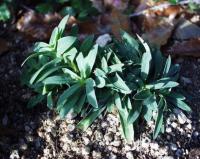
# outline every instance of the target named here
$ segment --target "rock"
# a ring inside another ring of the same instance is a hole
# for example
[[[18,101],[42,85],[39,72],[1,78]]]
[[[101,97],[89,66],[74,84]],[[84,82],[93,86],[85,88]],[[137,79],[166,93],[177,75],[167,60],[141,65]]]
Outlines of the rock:
[[[81,151],[83,156],[86,155],[90,154],[90,148],[87,146],[83,147],[82,147]]]
[[[110,144],[116,147],[119,147],[121,145],[121,141],[114,141]]]
[[[5,127],[8,123],[8,116],[6,115],[5,114],[2,120],[3,127],[4,125]]]
[[[172,132],[172,128],[171,127],[167,127],[166,130],[167,133],[171,133]]]
[[[100,36],[99,36],[96,41],[96,42],[99,46],[103,47],[107,44],[112,41],[112,39],[110,35],[108,34],[104,34]]]
[[[194,131],[192,135],[194,139],[197,139],[199,135],[199,132],[198,131]]]
[[[101,141],[103,139],[103,135],[100,131],[96,131],[95,134],[95,140],[97,140]]]
[[[74,131],[75,129],[75,125],[70,124],[67,126],[67,130],[70,132]]]
[[[192,125],[190,123],[186,125],[186,128],[190,130],[192,129]]]
[[[156,143],[150,143],[150,145],[151,149],[158,150],[159,149],[159,145]]]
[[[172,36],[176,39],[181,40],[186,40],[190,39],[199,38],[200,36],[200,27],[199,27],[195,24],[191,23],[189,20],[183,19],[179,24],[175,31],[174,35]]]
[[[159,159],[174,159],[174,157],[172,156],[163,156],[163,157]]]
[[[21,150],[27,150],[28,146],[28,145],[24,143],[25,144],[21,144],[20,147]]]
[[[20,158],[18,150],[13,150],[10,155],[10,159],[19,159]]]
[[[26,135],[25,137],[28,142],[33,142],[34,138],[32,135]]]
[[[106,142],[110,142],[113,141],[114,138],[112,133],[109,133],[105,135],[104,138]]]
[[[182,124],[186,123],[187,119],[186,115],[179,109],[174,109],[174,112],[176,115],[180,124]]]
[[[92,157],[95,159],[101,159],[102,158],[101,153],[102,152],[93,151],[92,153]]]
[[[111,153],[109,157],[109,159],[117,159],[117,156],[115,154]]]
[[[133,153],[131,152],[127,152],[126,155],[127,159],[134,159]]]
[[[90,143],[90,139],[86,137],[82,137],[84,144],[87,145]]]
[[[176,153],[174,154],[178,157],[181,157],[183,155],[183,151],[181,149],[177,149]]]
[[[178,125],[176,124],[178,123],[172,122],[171,126],[176,129]]]
[[[170,148],[172,151],[176,151],[177,149],[177,145],[173,143],[171,145],[170,143]]]

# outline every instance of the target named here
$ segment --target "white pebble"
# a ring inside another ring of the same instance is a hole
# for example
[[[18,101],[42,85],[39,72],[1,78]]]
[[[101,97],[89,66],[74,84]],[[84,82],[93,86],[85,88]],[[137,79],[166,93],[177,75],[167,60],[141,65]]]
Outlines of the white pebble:
[[[131,152],[127,152],[126,155],[127,159],[134,159],[133,153]]]
[[[170,146],[170,148],[172,151],[176,151],[177,149],[177,145],[172,143]]]

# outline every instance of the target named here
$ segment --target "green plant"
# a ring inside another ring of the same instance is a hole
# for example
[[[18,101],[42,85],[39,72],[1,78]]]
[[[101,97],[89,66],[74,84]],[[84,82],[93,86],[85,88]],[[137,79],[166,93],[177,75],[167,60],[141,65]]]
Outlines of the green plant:
[[[181,95],[174,92],[174,88],[179,84],[174,80],[177,80],[178,67],[171,65],[170,56],[164,65],[165,60],[156,48],[152,53],[147,44],[139,37],[140,42],[131,37],[128,33],[122,32],[122,41],[115,40],[113,45],[101,47],[94,43],[94,36],[89,36],[80,44],[73,32],[69,36],[63,37],[64,30],[69,16],[66,16],[53,31],[49,43],[40,42],[35,45],[33,52],[25,61],[25,70],[23,76],[22,81],[36,92],[36,96],[31,99],[28,104],[29,109],[33,107],[42,101],[46,100],[47,106],[51,109],[56,109],[63,119],[70,111],[84,118],[78,123],[78,127],[83,130],[86,130],[98,116],[104,112],[117,112],[121,123],[122,132],[127,141],[132,141],[134,136],[134,131],[133,127],[138,119],[145,119],[147,122],[151,120],[154,112],[158,114],[156,120],[156,126],[154,134],[154,138],[156,138],[161,129],[165,117],[164,113],[172,110],[172,108],[177,106],[187,111],[191,110],[183,101],[185,98]]]
[[[11,1],[7,0],[4,0],[0,5],[0,21],[3,21],[4,22],[10,19],[11,15],[10,11],[8,7],[8,3]]]
[[[65,16],[66,15],[72,15],[76,17],[77,17],[78,20],[85,20],[90,16],[98,15],[97,14],[98,12],[96,8],[94,7],[93,6],[91,1],[89,0],[55,0],[57,1],[51,0],[45,0],[41,3],[40,3],[36,6],[36,10],[41,13],[45,13],[58,11],[61,15]]]
[[[185,111],[191,111],[190,107],[183,101],[185,97],[175,91],[177,90],[173,89],[179,85],[177,82],[179,74],[179,65],[172,65],[170,55],[166,60],[162,55],[159,49],[155,48],[152,51],[147,44],[138,36],[140,44],[127,33],[122,32],[123,43],[117,42],[115,47],[120,51],[121,57],[125,59],[129,65],[125,71],[127,76],[126,78],[130,88],[134,91],[131,97],[133,100],[133,106],[130,111],[128,119],[128,123],[135,123],[137,119],[142,118],[148,122],[153,119],[155,122],[155,129],[153,135],[154,139],[156,138],[161,130],[164,130],[164,121],[167,116],[167,113],[173,111],[173,109],[177,107]]]

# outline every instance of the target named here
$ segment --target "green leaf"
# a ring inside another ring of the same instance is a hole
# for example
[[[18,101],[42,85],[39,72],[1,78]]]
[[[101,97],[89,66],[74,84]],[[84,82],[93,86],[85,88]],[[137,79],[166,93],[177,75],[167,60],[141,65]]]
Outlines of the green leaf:
[[[107,61],[105,57],[104,56],[101,60],[101,69],[107,73],[108,71],[108,66]]]
[[[33,108],[35,106],[39,103],[43,101],[45,97],[45,96],[38,94],[40,95],[37,95],[31,98],[28,103],[27,106],[27,108]]]
[[[124,136],[129,144],[132,140],[133,142],[134,134],[133,125],[127,122],[128,114],[129,116],[127,108],[128,107],[125,102],[122,102],[121,104],[121,100],[119,94],[117,94],[119,93],[115,94],[115,104],[117,108],[119,113],[120,121]]]
[[[96,97],[95,90],[94,89],[95,83],[93,79],[90,78],[86,80],[86,91],[88,103],[92,105],[94,108],[98,108],[98,103]]]
[[[191,109],[186,103],[179,99],[173,98],[169,97],[171,98],[167,98],[173,105],[179,107],[179,108],[188,112],[191,112]]]
[[[53,103],[52,92],[49,92],[47,96],[47,107],[51,109],[53,108]]]
[[[106,73],[102,70],[98,68],[96,68],[94,72],[95,75],[101,77],[106,78]]]
[[[96,83],[96,87],[99,88],[103,88],[104,87],[106,83],[105,79],[99,76],[96,76],[95,83]]]
[[[50,75],[57,71],[61,70],[64,66],[55,66],[57,67],[50,68],[42,72],[41,76],[38,76],[38,79],[34,82],[38,82],[42,81]]]
[[[167,60],[166,61],[165,66],[163,72],[163,77],[166,77],[169,72],[171,64],[171,56],[169,55]]]
[[[96,60],[96,58],[98,51],[98,45],[97,44],[95,45],[94,46],[90,51],[85,59],[86,64],[87,68],[87,77],[91,74],[94,64]]]
[[[156,51],[152,54],[153,58],[151,59],[153,60],[152,63],[153,61],[155,71],[154,72],[154,78],[160,78],[162,74],[162,72],[164,65],[164,59],[161,52],[159,51],[161,50],[156,49]]]
[[[65,61],[65,63],[68,63],[68,60],[70,60],[70,62],[73,62],[76,56],[78,51],[77,50],[76,48],[73,48],[71,49],[67,52],[63,54],[63,57]]]
[[[86,38],[82,43],[80,47],[80,51],[85,55],[87,55],[90,50],[91,50],[94,43],[93,40],[94,42],[94,35],[89,35],[91,36],[87,36]]]
[[[59,31],[60,35],[60,37],[63,35],[65,28],[69,18],[69,15],[66,15],[61,21],[58,26]]]
[[[124,94],[130,94],[131,92],[131,90],[129,88],[119,75],[116,73],[115,77],[113,77],[115,78],[110,81],[112,82],[111,85],[112,86],[120,92]]]
[[[154,95],[150,95],[150,96],[146,98],[143,102],[144,105],[150,105],[154,103],[155,101],[156,103],[156,96]]]
[[[86,65],[86,60],[84,58],[83,54],[80,52],[76,59],[76,62],[78,66],[79,72],[80,70],[81,76],[82,78],[86,78],[86,68],[87,70]]]
[[[55,66],[56,63],[60,62],[60,59],[57,58],[49,62],[44,65],[36,72],[35,73],[31,78],[30,80],[30,84],[33,84],[42,71],[52,66]]]
[[[84,93],[86,92],[83,92],[83,93],[78,101],[77,102],[74,110],[78,115],[80,113],[83,107],[86,100],[86,95]]]
[[[29,56],[25,59],[21,65],[22,66],[29,60],[35,57],[38,57],[40,55],[44,55],[51,56],[50,52],[36,52],[38,53],[34,53]]]
[[[76,80],[80,79],[80,78],[77,74],[70,70],[66,68],[62,68],[63,72],[67,75],[69,75],[72,79],[76,79]]]
[[[44,80],[43,81],[44,84],[47,85],[55,85],[68,84],[70,80],[70,79],[65,76],[52,76],[50,77],[49,77]]]
[[[59,30],[57,26],[56,29],[55,27],[51,35],[49,43],[51,45],[56,45],[57,41],[59,37]]]
[[[58,40],[57,47],[57,55],[59,56],[63,54],[65,52],[70,48],[71,48],[73,44],[74,44],[77,39],[77,38],[72,36],[68,36],[66,37],[61,38]]]
[[[139,43],[131,36],[126,32],[122,30],[121,30],[120,34],[121,33],[122,40],[126,43],[124,44],[129,46],[127,47],[130,47],[132,51],[132,54],[135,54],[136,56],[140,56]]]
[[[136,93],[133,97],[133,99],[138,100],[144,100],[150,96],[152,95],[149,89],[144,89],[146,90],[142,90]]]
[[[146,88],[158,90],[156,89],[163,89],[176,87],[180,84],[178,83],[173,81],[169,78],[163,78],[159,80],[158,80],[155,82],[151,84],[147,85],[146,84]]]
[[[10,19],[11,15],[11,14],[8,7],[6,3],[2,3],[0,6],[0,21],[3,21],[4,22]]]
[[[133,107],[129,114],[128,119],[129,120],[127,120],[129,124],[132,123],[134,123],[138,118],[139,117],[142,110],[143,106],[141,101],[137,101],[135,100],[133,104]]]
[[[115,72],[122,72],[122,67],[125,65],[121,63],[122,64],[116,64],[112,65],[107,68],[109,74]]]
[[[185,100],[186,98],[181,94],[174,92],[170,92],[170,94],[168,96],[172,98],[174,98],[178,100]]]
[[[78,91],[81,87],[82,86],[78,83],[76,84],[75,84],[70,87],[61,94],[59,98],[57,103],[57,107],[58,109],[62,107],[65,103],[69,97],[70,97]]]
[[[141,76],[143,80],[146,80],[148,76],[150,70],[151,60],[152,59],[151,54],[150,52],[147,52],[143,54],[141,64]]]
[[[63,107],[60,108],[59,115],[62,119],[63,118],[70,112],[70,109],[71,111],[74,107],[75,109],[76,103],[79,99],[80,95],[80,92],[77,92],[77,94],[70,97],[70,99],[67,99],[65,105],[64,103]]]
[[[87,116],[88,117],[86,117],[78,123],[77,127],[82,130],[85,131],[94,121],[103,111],[105,108],[106,107],[101,107],[103,108],[99,108],[96,110],[91,111]]]
[[[48,44],[44,42],[38,42],[36,43],[35,43],[33,51],[36,52],[49,52],[53,51],[53,48]]]
[[[166,105],[166,101],[162,98],[160,98],[160,100],[158,104],[158,113],[156,121],[156,123],[153,135],[153,139],[156,139],[158,135],[161,130],[163,122],[163,114],[164,108]]]

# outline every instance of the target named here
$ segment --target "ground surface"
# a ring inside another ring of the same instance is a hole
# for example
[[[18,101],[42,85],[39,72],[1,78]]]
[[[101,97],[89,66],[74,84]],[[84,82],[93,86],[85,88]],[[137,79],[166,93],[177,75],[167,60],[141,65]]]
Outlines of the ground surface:
[[[147,129],[138,128],[137,132],[141,132],[142,136],[137,136],[135,142],[129,145],[121,138],[118,126],[119,122],[116,116],[112,114],[108,114],[103,116],[90,127],[86,132],[82,133],[75,129],[74,120],[59,120],[55,113],[46,109],[44,105],[37,106],[36,108],[30,110],[26,109],[26,104],[31,94],[30,90],[20,84],[20,76],[22,71],[21,64],[27,55],[33,44],[30,42],[26,42],[24,38],[16,32],[3,30],[0,33],[1,38],[9,41],[10,45],[8,51],[0,56],[0,159],[28,158],[33,159],[40,158],[45,159],[60,158],[108,158],[112,159],[119,158],[162,158],[169,159],[181,157],[182,158],[196,158],[200,157],[200,123],[199,118],[200,106],[200,58],[176,58],[175,62],[182,65],[180,81],[184,91],[188,93],[188,102],[193,109],[193,113],[181,117],[175,113],[171,115],[167,122],[165,135],[161,135],[156,141],[152,141],[150,136],[146,133],[152,131],[152,123],[148,124]]]

